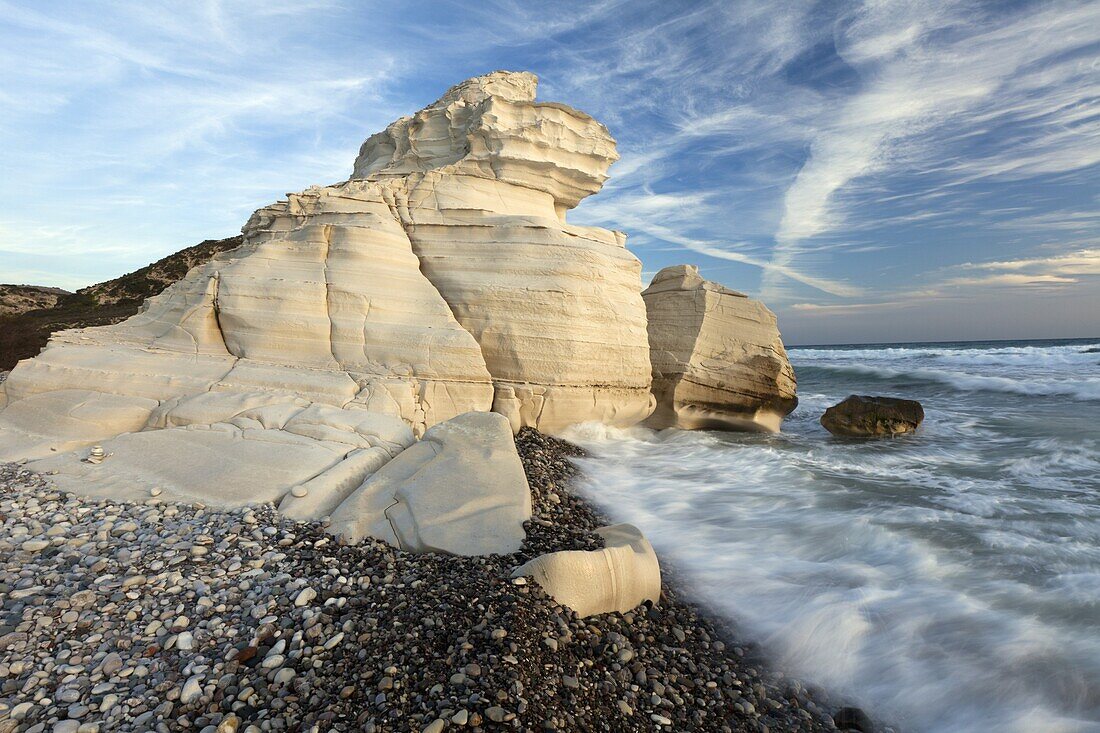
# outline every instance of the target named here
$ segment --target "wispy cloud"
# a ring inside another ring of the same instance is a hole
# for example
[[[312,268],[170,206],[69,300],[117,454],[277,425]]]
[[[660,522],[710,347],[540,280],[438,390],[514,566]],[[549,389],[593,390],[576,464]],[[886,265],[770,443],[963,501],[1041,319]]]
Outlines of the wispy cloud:
[[[841,313],[843,308],[922,308],[921,302],[1001,289],[1047,295],[1098,287],[1089,265],[1069,260],[1099,247],[1100,81],[1094,52],[1100,40],[1100,5],[1082,0],[977,4],[951,0],[885,0],[833,3],[563,1],[552,5],[505,0],[427,2],[363,6],[338,0],[274,0],[260,4],[215,0],[181,5],[163,0],[92,5],[71,1],[46,7],[0,0],[0,64],[13,70],[0,91],[0,195],[14,202],[0,222],[0,274],[35,270],[27,257],[54,257],[58,278],[109,278],[205,237],[233,234],[253,209],[289,191],[344,178],[362,138],[437,97],[449,83],[496,68],[530,69],[540,75],[540,98],[576,105],[609,126],[623,153],[602,193],[581,203],[572,220],[626,230],[648,274],[680,261],[696,262],[706,274],[796,313]]]
[[[865,4],[838,24],[837,53],[865,79],[863,87],[840,104],[837,113],[826,117],[813,136],[808,160],[785,195],[783,217],[778,228],[773,263],[791,265],[798,260],[806,241],[844,225],[847,213],[837,202],[836,193],[863,177],[938,166],[948,178],[939,185],[954,186],[983,177],[1037,175],[1081,170],[1100,162],[1100,125],[1090,109],[1100,90],[1097,73],[1088,71],[1086,49],[1097,41],[1100,7],[1093,3],[1050,3],[1037,10],[997,8],[982,14],[966,3],[877,2]],[[788,295],[777,270],[766,271],[763,292],[774,299]],[[975,137],[1007,130],[1013,144],[979,145]],[[964,149],[971,154],[942,165],[943,156],[959,156]]]
[[[1075,278],[1055,275],[1040,274],[1002,273],[998,274],[974,277],[961,277],[948,279],[941,284],[947,287],[976,286],[988,287],[1003,286],[1038,286],[1071,284],[1079,281]]]
[[[1078,275],[1100,275],[1100,249],[1083,249],[1071,253],[1046,257],[976,263],[965,263],[959,266],[963,269],[1002,270],[1015,271],[1028,269],[1042,273],[1071,276]]]
[[[48,9],[0,2],[0,63],[21,73],[9,76],[0,110],[0,195],[22,201],[18,209],[10,209],[0,233],[0,251],[72,256],[71,266],[86,273],[117,274],[116,268],[129,269],[205,237],[231,235],[255,208],[293,189],[346,177],[356,145],[372,127],[384,125],[397,113],[385,99],[397,52],[371,43],[335,57],[322,41],[350,11],[336,2],[271,2],[258,6],[213,0],[185,5],[163,2],[121,3],[95,7],[78,3]],[[0,258],[0,270],[14,269]]]

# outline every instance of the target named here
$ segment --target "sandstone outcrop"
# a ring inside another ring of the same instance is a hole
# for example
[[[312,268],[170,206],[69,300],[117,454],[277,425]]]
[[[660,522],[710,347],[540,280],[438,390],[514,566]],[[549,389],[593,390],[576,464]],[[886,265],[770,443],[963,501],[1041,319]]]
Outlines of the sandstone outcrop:
[[[628,524],[617,524],[595,530],[605,541],[604,549],[592,551],[561,551],[539,556],[513,571],[513,577],[531,577],[556,601],[570,608],[581,616],[613,612],[627,612],[645,601],[658,602],[661,594],[661,578],[658,560],[650,544],[635,526]]]
[[[550,432],[587,419],[629,426],[652,412],[644,304],[639,293],[640,262],[624,248],[623,234],[565,223],[564,212],[600,188],[616,155],[613,139],[597,121],[564,105],[534,102],[536,77],[525,73],[497,72],[462,83],[416,115],[399,120],[364,142],[349,182],[310,189],[257,211],[245,226],[243,246],[221,253],[146,303],[138,315],[111,327],[61,332],[38,358],[18,364],[6,387],[12,404],[48,392],[73,392],[52,402],[51,410],[84,406],[87,391],[160,402],[203,392],[270,392],[343,408],[365,408],[399,416],[415,433],[467,411],[492,409],[506,416],[514,430],[527,424]],[[81,442],[71,430],[64,435],[19,435],[19,454],[32,442],[38,451]],[[21,432],[3,413],[0,417],[0,439]],[[106,425],[86,435],[86,446],[114,428]],[[128,430],[135,418],[117,424]]]
[[[653,372],[653,390],[658,406],[645,425],[656,428],[712,429],[778,432],[782,419],[797,406],[795,376],[778,331],[775,316],[764,304],[701,277],[696,266],[680,265],[662,269],[642,294],[648,313],[648,334]]]
[[[924,419],[924,409],[918,401],[886,397],[851,395],[841,402],[828,408],[820,419],[822,426],[835,435],[851,437],[871,437],[894,436],[915,431]]]
[[[38,357],[20,362],[4,384],[0,416],[0,459],[36,459],[35,468],[56,473],[58,484],[86,493],[138,499],[152,495],[227,506],[276,500],[287,514],[304,519],[332,514],[348,536],[380,536],[408,549],[483,552],[515,550],[522,535],[521,472],[512,442],[501,437],[527,425],[551,432],[585,420],[632,425],[651,413],[649,352],[638,260],[626,250],[622,233],[567,224],[564,212],[600,189],[617,154],[609,132],[591,117],[563,105],[534,102],[536,81],[532,74],[497,72],[462,83],[416,115],[400,119],[364,143],[349,181],[304,191],[256,211],[244,227],[240,245],[214,254],[119,324],[58,332]],[[368,500],[386,503],[382,514],[354,514]],[[470,417],[493,409],[500,416]]]
[[[332,512],[329,531],[354,543],[367,537],[381,538],[398,548],[416,552],[439,551],[463,555],[509,554],[519,549],[525,535],[523,523],[531,518],[531,494],[507,419],[498,413],[467,413],[430,428],[422,439],[372,475]],[[299,499],[288,497],[280,509],[293,511]]]

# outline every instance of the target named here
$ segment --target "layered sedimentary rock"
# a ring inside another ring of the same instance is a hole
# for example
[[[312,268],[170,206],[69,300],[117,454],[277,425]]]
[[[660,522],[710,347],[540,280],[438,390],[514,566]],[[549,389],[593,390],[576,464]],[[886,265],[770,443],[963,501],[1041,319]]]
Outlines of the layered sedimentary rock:
[[[52,333],[63,330],[116,324],[138,312],[144,300],[161,292],[171,284],[181,279],[196,265],[204,263],[217,254],[241,246],[242,236],[208,241],[181,250],[128,274],[83,288],[73,293],[50,288],[31,288],[47,294],[47,299],[40,299],[36,310],[21,312],[4,308],[4,286],[0,284],[0,371],[11,370],[20,360],[34,357],[46,346]]]
[[[512,431],[528,424],[550,432],[587,419],[628,426],[645,418],[653,408],[639,261],[625,249],[623,234],[565,223],[565,211],[600,188],[616,155],[614,141],[599,122],[564,105],[534,102],[536,79],[531,74],[498,72],[460,84],[435,103],[365,141],[348,182],[309,189],[256,212],[244,227],[242,246],[219,254],[144,304],[139,314],[113,326],[62,331],[37,358],[18,363],[0,393],[0,460],[30,458],[76,490],[132,497],[156,495],[223,504],[279,501],[286,512],[302,519],[336,512],[377,474],[372,490],[405,508],[391,508],[398,545],[462,551],[463,543],[446,538],[448,521],[471,527],[464,501],[475,507],[486,487],[469,482],[439,520],[423,521],[422,494],[406,494],[391,477],[438,444],[429,439],[391,469],[382,468],[426,430],[468,412],[495,410]],[[420,470],[430,473],[463,465],[460,429],[450,424],[446,450]],[[504,450],[486,452],[471,435],[470,456],[487,456],[484,473],[516,477]],[[509,539],[498,547],[514,547],[520,519],[491,513]],[[106,460],[88,463],[91,445],[101,444]],[[523,515],[523,503],[513,495],[506,513]]]
[[[515,569],[513,577],[531,576],[552,598],[583,616],[613,612],[626,612],[647,600],[657,603],[661,593],[661,578],[658,560],[650,544],[636,527],[628,523],[598,528],[597,533],[604,538],[605,548],[593,551],[560,551],[540,556]]]
[[[680,265],[662,269],[642,294],[647,308],[649,344],[653,370],[653,392],[658,403],[655,411],[645,424],[654,428],[715,429],[778,432],[782,419],[797,405],[795,376],[780,337],[774,314],[759,302],[701,277],[696,266]]]
[[[138,315],[116,326],[60,333],[38,359],[19,364],[7,386],[12,403],[47,391],[78,390],[160,401],[205,391],[271,391],[338,407],[365,406],[399,415],[416,432],[466,411],[494,409],[507,416],[514,429],[526,425],[552,431],[585,419],[632,425],[652,411],[644,306],[638,293],[640,262],[625,250],[621,233],[566,224],[563,212],[600,188],[616,155],[614,141],[597,121],[564,105],[536,103],[533,74],[498,72],[460,84],[431,106],[367,139],[347,183],[309,189],[256,212],[244,228],[244,246],[223,253],[146,303]]]
[[[645,307],[637,293],[641,264],[626,248],[622,233],[566,224],[565,212],[601,187],[617,154],[609,132],[591,117],[561,104],[535,103],[535,76],[499,72],[458,85],[432,106],[368,139],[356,160],[354,178],[379,182],[394,194],[394,208],[406,230],[423,271],[479,345],[495,387],[493,409],[507,416],[515,429],[530,425],[550,432],[586,419],[627,426],[651,413]]]
[[[203,393],[180,399],[164,400],[146,419],[144,427],[101,442],[106,456],[101,463],[88,462],[88,450],[79,450],[30,462],[30,468],[53,474],[58,486],[82,494],[143,501],[153,494],[170,500],[197,501],[224,508],[279,500],[292,493],[306,495],[308,489],[321,496],[333,491],[331,471],[344,472],[350,464],[357,467],[355,486],[415,442],[411,430],[399,417],[365,410],[346,410],[265,392]],[[372,464],[355,458],[360,453],[374,459]]]

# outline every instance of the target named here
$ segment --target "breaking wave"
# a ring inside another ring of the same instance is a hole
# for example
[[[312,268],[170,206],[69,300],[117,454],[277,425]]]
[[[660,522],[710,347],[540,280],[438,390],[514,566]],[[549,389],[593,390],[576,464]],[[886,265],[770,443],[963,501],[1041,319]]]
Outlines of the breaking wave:
[[[1093,343],[1053,342],[963,346],[941,345],[790,349],[799,382],[800,404],[778,436],[577,427],[569,437],[587,446],[584,490],[618,520],[636,523],[713,609],[732,618],[746,634],[763,644],[781,670],[829,689],[832,703],[858,704],[888,724],[919,733],[958,733],[993,730],[1015,733],[1100,733],[1100,354],[1086,352]],[[832,439],[817,423],[822,410],[852,392],[892,394],[917,399],[925,405],[926,420],[919,432],[903,438],[864,442]]]
[[[1100,378],[1091,378],[1068,382],[1055,379],[1043,380],[981,375],[963,372],[920,368],[907,370],[855,364],[811,364],[803,369],[822,369],[865,376],[878,380],[891,382],[899,380],[921,380],[942,384],[961,391],[984,391],[1036,396],[1068,396],[1083,400],[1100,400]]]

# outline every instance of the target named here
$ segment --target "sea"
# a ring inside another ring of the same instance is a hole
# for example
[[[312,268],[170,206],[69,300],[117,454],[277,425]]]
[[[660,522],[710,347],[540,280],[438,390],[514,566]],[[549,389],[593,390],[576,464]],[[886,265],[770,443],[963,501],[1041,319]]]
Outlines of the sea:
[[[1100,733],[1100,338],[1095,339],[795,347],[788,350],[798,378],[799,405],[776,435],[578,426],[567,436],[589,449],[581,490],[618,520],[637,524],[698,598],[761,647],[782,674],[825,688],[830,704],[854,704],[901,732]],[[824,410],[852,393],[919,399],[927,415],[913,435],[871,440],[833,438],[818,422]]]

